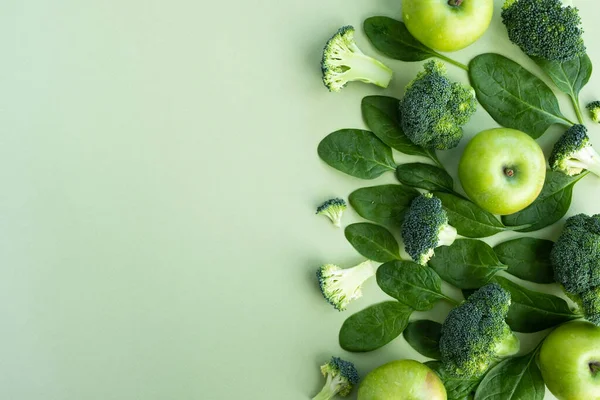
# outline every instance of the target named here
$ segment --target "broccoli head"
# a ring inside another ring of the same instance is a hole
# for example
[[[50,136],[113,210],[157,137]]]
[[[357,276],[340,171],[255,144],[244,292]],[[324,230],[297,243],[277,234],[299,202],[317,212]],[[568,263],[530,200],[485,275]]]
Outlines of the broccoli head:
[[[568,175],[576,175],[580,173],[584,170],[589,170],[600,177],[600,157],[590,143],[586,127],[582,125],[574,125],[565,132],[555,144],[549,159],[549,163],[552,170],[562,172]]]
[[[586,106],[586,107],[592,120],[597,123],[600,123],[600,101],[594,101],[590,103]]]
[[[401,233],[405,246],[406,251],[414,261],[422,265],[426,264],[434,254],[434,249],[437,247],[452,244],[456,238],[457,232],[455,228],[449,225],[446,211],[443,209],[441,199],[434,197],[430,192],[417,197],[412,201],[411,205],[406,214],[401,229]]]
[[[453,148],[457,146],[463,135],[462,126],[467,123],[476,109],[476,97],[473,89],[447,79],[445,65],[438,60],[428,61],[424,66],[424,71],[420,72],[414,80],[407,85],[405,95],[400,104],[399,110],[401,127],[408,138],[415,144],[426,148],[442,150]]]
[[[529,56],[541,58],[550,61],[565,62],[585,54],[586,50],[582,37],[581,19],[577,8],[565,5],[562,0],[506,0],[501,14],[503,22],[507,29],[509,38],[512,42],[518,46]]]
[[[324,215],[328,217],[336,227],[341,227],[341,219],[344,211],[346,210],[347,206],[346,202],[342,199],[338,198],[335,198],[328,200],[318,207],[316,211],[316,215]]]
[[[350,303],[350,302],[362,296],[362,284],[371,277],[375,275],[377,268],[371,261],[366,261],[352,268],[346,269],[341,269],[338,265],[327,264],[320,267],[317,272],[317,277],[321,291],[326,300],[338,310],[343,312]]]
[[[440,341],[441,362],[447,372],[458,377],[472,378],[482,376],[489,368],[502,359],[517,353],[520,347],[520,342],[505,321],[511,302],[511,295],[495,282],[481,288],[475,292],[464,302],[450,312],[442,326]]]
[[[554,245],[550,256],[554,271],[555,280],[562,285],[566,293],[579,305],[584,317],[593,323],[600,326],[600,214],[590,216],[583,214],[578,214],[568,219],[560,236]]]
[[[326,382],[323,388],[312,400],[328,400],[337,395],[344,397],[348,395],[359,381],[359,376],[353,363],[341,359],[333,356],[330,361],[321,367],[321,372],[326,378]]]
[[[364,54],[358,47],[354,40],[354,35],[355,29],[351,26],[344,26],[337,31],[328,41],[324,47],[321,64],[324,85],[331,91],[335,92],[339,91],[345,87],[348,82],[353,81],[359,81],[367,83],[371,83],[384,88],[388,86],[392,76],[392,70],[377,60]]]

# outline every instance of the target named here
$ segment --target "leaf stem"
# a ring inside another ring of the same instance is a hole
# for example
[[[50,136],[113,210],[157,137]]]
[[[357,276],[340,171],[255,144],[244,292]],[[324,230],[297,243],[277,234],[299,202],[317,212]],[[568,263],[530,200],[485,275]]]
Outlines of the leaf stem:
[[[582,114],[580,106],[577,98],[572,95],[569,95],[570,98],[574,108],[578,120],[580,124],[584,124],[583,114]]]
[[[435,53],[435,55],[436,57],[454,65],[468,72],[469,70],[468,66],[457,61],[441,54],[439,53]]]
[[[442,299],[446,300],[449,303],[454,306],[457,306],[461,304],[462,303],[452,298],[441,293],[440,296],[441,294]]]

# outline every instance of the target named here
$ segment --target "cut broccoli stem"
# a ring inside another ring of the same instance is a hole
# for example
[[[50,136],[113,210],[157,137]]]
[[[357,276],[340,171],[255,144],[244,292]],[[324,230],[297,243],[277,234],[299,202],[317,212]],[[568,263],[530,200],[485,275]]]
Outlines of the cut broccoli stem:
[[[337,394],[339,386],[344,384],[344,379],[339,375],[332,376],[332,374],[327,374],[326,382],[323,388],[312,400],[329,400],[333,398]]]
[[[332,57],[329,61],[329,65],[344,69],[344,72],[339,73],[337,76],[339,80],[350,82],[351,81],[359,81],[367,83],[371,83],[383,88],[387,88],[392,78],[393,72],[391,69],[379,61],[371,57],[366,55],[360,50],[356,44],[349,45],[351,52],[343,52],[342,57],[338,58]]]
[[[571,157],[565,161],[566,168],[575,168],[580,169],[587,170],[595,174],[600,177],[600,156],[591,145],[587,145],[582,148],[575,153]]]
[[[505,358],[513,355],[517,353],[520,349],[520,341],[518,337],[512,332],[507,328],[507,334],[506,338],[497,344],[495,351],[496,355],[500,358]]]
[[[457,234],[457,229],[452,226],[448,224],[445,224],[440,231],[438,238],[438,246],[449,246],[453,244],[456,238]]]
[[[436,57],[447,62],[456,66],[468,72],[469,71],[469,67],[468,66],[457,61],[441,54],[440,53],[436,53]]]

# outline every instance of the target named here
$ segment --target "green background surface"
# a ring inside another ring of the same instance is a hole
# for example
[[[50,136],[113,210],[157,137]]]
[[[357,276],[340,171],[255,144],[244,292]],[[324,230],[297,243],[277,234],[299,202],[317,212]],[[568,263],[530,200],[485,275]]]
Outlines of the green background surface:
[[[387,91],[355,82],[338,94],[328,93],[320,81],[319,58],[324,41],[342,24],[357,25],[357,41],[366,53],[375,54],[360,28],[365,17],[376,15],[400,16],[401,2],[389,0],[274,0],[222,2],[167,0],[6,0],[0,13],[0,172],[1,264],[0,281],[0,398],[22,400],[203,399],[307,399],[322,387],[318,366],[335,354],[354,361],[362,375],[382,363],[399,358],[420,358],[401,338],[371,354],[347,354],[338,347],[337,332],[346,316],[386,297],[371,280],[365,287],[365,296],[340,314],[320,297],[313,273],[320,264],[330,262],[349,267],[362,260],[337,229],[313,211],[320,202],[332,196],[344,197],[361,186],[395,182],[392,173],[370,183],[348,177],[324,165],[316,155],[317,144],[328,132],[347,127],[364,128],[359,109],[361,97],[370,94],[400,95],[421,65],[383,59],[397,73]],[[540,71],[509,42],[499,19],[500,1],[496,1],[496,12],[491,28],[477,44],[453,55],[465,63],[478,53],[492,50],[508,55],[539,75]],[[571,213],[599,211],[600,180],[587,176],[576,188]],[[596,1],[575,0],[582,12],[590,56],[600,67],[600,44],[591,40],[600,35]],[[481,108],[465,129],[467,137],[497,125]],[[581,95],[583,103],[600,97],[600,75],[596,74]],[[439,156],[454,175],[462,146]],[[562,129],[553,126],[539,142],[547,153]],[[566,96],[558,94],[566,117],[575,118]],[[450,76],[466,82],[466,72],[449,65]],[[535,233],[540,237],[555,238],[559,225]],[[592,141],[600,147],[600,127],[591,127]],[[429,316],[440,321],[446,309],[440,305]],[[348,210],[344,225],[360,218]],[[493,244],[512,236],[505,233],[489,240]],[[535,335],[523,335],[526,350]],[[396,154],[397,163],[413,159]]]

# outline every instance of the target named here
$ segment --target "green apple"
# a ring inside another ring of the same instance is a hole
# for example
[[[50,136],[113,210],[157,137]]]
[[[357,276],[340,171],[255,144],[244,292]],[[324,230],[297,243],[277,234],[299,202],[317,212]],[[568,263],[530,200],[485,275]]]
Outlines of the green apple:
[[[408,30],[414,37],[427,46],[436,50],[450,52],[459,50],[468,46],[480,38],[488,28],[492,19],[494,0],[402,0],[403,20]]]
[[[539,364],[545,384],[554,395],[560,400],[600,400],[600,328],[588,322],[580,321],[565,323],[553,331],[545,340],[539,353]]]
[[[459,178],[466,193],[471,200],[484,209],[494,214],[507,215],[517,212],[525,208],[535,200],[541,191],[544,184],[546,169],[546,163],[543,152],[535,140],[521,131],[504,128],[498,128],[480,132],[466,146],[459,163]]]
[[[425,365],[419,362],[412,360],[400,360],[391,362],[379,367],[372,371],[364,378],[359,387],[358,394],[358,400],[446,400],[447,398],[445,387],[440,379],[435,372]]]

